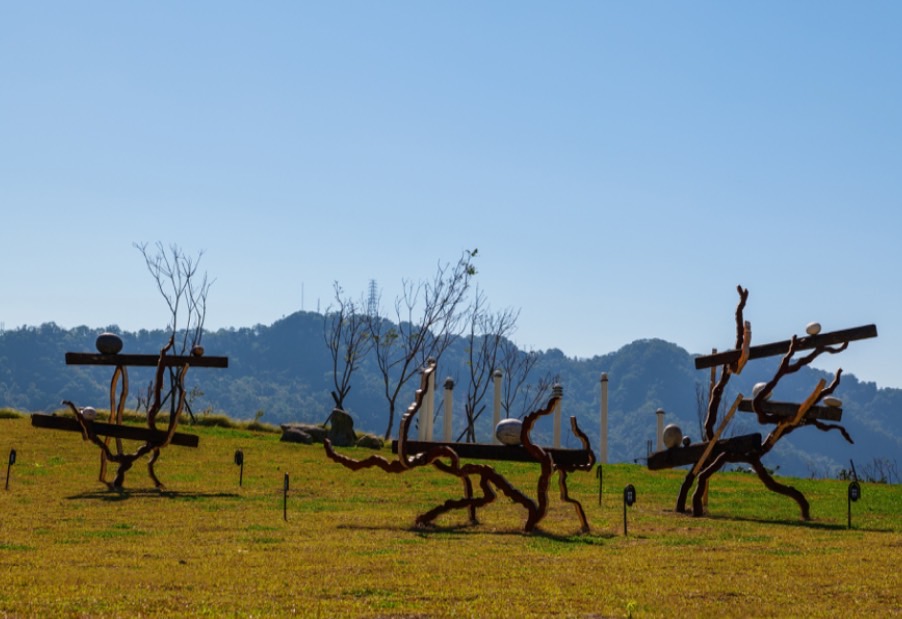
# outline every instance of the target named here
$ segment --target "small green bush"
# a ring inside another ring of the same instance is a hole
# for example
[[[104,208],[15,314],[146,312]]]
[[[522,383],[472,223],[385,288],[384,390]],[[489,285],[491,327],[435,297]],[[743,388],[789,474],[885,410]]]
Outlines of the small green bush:
[[[25,415],[14,409],[10,408],[0,408],[0,419],[16,419],[24,417]]]

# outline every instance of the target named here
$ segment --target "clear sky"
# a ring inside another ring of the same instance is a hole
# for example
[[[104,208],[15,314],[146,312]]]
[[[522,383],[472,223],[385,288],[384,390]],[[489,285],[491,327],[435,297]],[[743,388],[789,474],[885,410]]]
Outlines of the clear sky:
[[[900,309],[902,298],[902,2],[221,2],[7,2],[0,4],[0,322],[7,329],[53,321],[64,327],[163,328],[169,315],[133,243],[162,241],[202,255],[201,267],[215,280],[208,298],[208,328],[266,325],[296,311],[326,309],[334,280],[356,295],[376,279],[387,310],[403,279],[422,280],[469,248],[478,248],[478,281],[493,307],[521,309],[515,340],[522,348],[559,349],[572,358],[606,354],[638,338],[663,338],[696,353],[732,347],[737,283],[752,290],[746,314],[753,326],[753,344],[786,339],[818,320],[827,331],[876,322],[880,335],[821,363],[883,386],[902,387]]]

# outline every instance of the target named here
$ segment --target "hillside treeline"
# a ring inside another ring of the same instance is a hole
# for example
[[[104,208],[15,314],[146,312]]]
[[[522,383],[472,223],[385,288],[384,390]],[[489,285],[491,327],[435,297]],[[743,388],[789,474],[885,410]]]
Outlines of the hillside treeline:
[[[574,415],[597,448],[600,432],[600,374],[609,376],[609,461],[642,461],[655,437],[656,409],[666,410],[666,423],[677,423],[694,441],[700,437],[700,402],[707,386],[708,372],[694,370],[693,355],[678,346],[658,339],[637,340],[614,352],[586,359],[569,358],[556,348],[540,352],[526,382],[532,389],[552,377],[564,389],[563,418]],[[324,422],[333,406],[331,359],[323,338],[323,315],[312,312],[297,312],[271,325],[206,332],[202,341],[208,355],[229,357],[229,369],[191,369],[187,382],[193,414],[225,414],[238,419],[260,418],[274,424],[290,421]],[[156,353],[169,337],[163,330],[122,332],[115,326],[65,329],[51,323],[35,327],[24,327],[0,333],[0,406],[32,412],[55,411],[63,399],[100,408],[109,408],[109,367],[66,366],[65,352],[93,352],[96,335],[104,331],[118,332],[124,341],[123,353]],[[784,474],[834,476],[853,459],[859,466],[875,458],[895,459],[902,450],[902,389],[882,389],[844,373],[837,395],[844,401],[843,424],[856,442],[850,446],[839,433],[803,428],[781,441],[766,463]],[[359,429],[383,435],[388,419],[382,378],[371,358],[363,359],[344,404]],[[454,379],[454,438],[463,433],[467,356],[467,341],[458,338],[438,361],[436,413],[442,412],[443,383],[446,377]],[[833,378],[828,373],[807,367],[781,381],[774,399],[793,402],[804,399],[820,377]],[[771,359],[750,362],[745,371],[730,382],[724,401],[731,401],[737,393],[750,394],[753,384],[771,377],[778,361]],[[153,376],[151,368],[130,368],[130,408],[135,408]],[[491,437],[491,387],[476,425],[477,440],[486,441]],[[739,413],[727,431],[727,435],[770,430],[760,428],[751,414]],[[412,399],[418,380],[409,381],[398,404],[402,411]],[[545,418],[536,430],[540,439],[550,443],[551,421]],[[566,425],[562,433],[564,446],[577,446]],[[514,409],[512,417],[529,411]]]

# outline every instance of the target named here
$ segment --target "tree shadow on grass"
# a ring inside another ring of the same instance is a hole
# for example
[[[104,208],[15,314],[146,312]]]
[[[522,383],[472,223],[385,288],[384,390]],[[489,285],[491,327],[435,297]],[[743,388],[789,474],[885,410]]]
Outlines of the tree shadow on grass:
[[[381,531],[391,531],[413,533],[423,537],[459,537],[476,535],[481,536],[493,536],[544,539],[562,543],[591,545],[598,544],[602,541],[619,537],[612,533],[606,532],[582,534],[574,533],[569,535],[552,533],[540,529],[527,533],[520,529],[487,529],[478,525],[463,523],[454,525],[404,526],[395,527],[372,525],[338,525],[338,529]]]
[[[846,531],[850,530],[846,524],[822,522],[812,520],[808,521],[791,519],[766,519],[737,516],[717,515],[708,515],[705,517],[714,520],[720,520],[740,522],[748,522],[762,524],[769,524],[785,526],[805,528],[817,530],[823,530]],[[854,522],[852,530],[865,532],[892,533],[894,529],[886,528],[870,528],[854,526]]]
[[[191,501],[218,498],[238,498],[239,494],[222,492],[216,493],[186,492],[152,489],[135,489],[133,490],[99,490],[81,493],[67,497],[68,500],[87,499],[99,500],[109,502],[117,502],[127,500],[131,498],[140,499],[170,499]]]

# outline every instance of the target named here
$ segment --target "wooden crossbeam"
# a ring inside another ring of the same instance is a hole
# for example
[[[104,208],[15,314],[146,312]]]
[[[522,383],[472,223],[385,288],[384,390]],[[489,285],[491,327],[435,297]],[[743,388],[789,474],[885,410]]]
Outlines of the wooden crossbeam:
[[[88,365],[156,367],[160,359],[160,355],[142,354],[107,354],[66,352],[65,357],[66,365]],[[223,368],[228,368],[228,357],[214,356],[172,356],[166,355],[163,360],[163,365],[167,367],[187,364],[192,367]]]
[[[167,433],[163,431],[133,426],[113,424],[95,421],[87,421],[96,435],[148,442],[161,445],[165,442]],[[77,419],[70,417],[56,416],[36,413],[31,415],[31,422],[34,427],[77,432],[81,433],[82,429]],[[197,447],[199,443],[199,437],[193,434],[175,433],[169,444],[187,447]]]
[[[766,401],[761,405],[762,409],[761,412],[780,417],[791,418],[797,414],[800,405],[795,403]],[[815,419],[829,421],[841,421],[843,409],[840,407],[817,405],[812,407],[806,412],[805,419]],[[744,399],[739,406],[739,410],[743,412],[754,412],[751,399]]]
[[[702,442],[683,447],[676,447],[653,453],[648,459],[647,465],[650,470],[658,470],[691,464],[695,464],[709,448],[708,442]],[[740,455],[760,447],[762,438],[760,433],[754,433],[720,440],[715,443],[709,454],[709,459],[713,459],[722,453]]]
[[[819,346],[829,346],[868,338],[877,337],[877,329],[875,324],[798,338],[796,350],[803,350],[815,348]],[[740,358],[742,351],[735,349],[712,354],[696,357],[695,362],[696,369],[708,368],[735,362]],[[791,340],[777,342],[749,347],[748,359],[760,358],[785,354],[789,349]]]
[[[411,454],[423,452],[438,446],[446,446],[452,448],[462,458],[482,460],[497,460],[523,462],[537,462],[522,446],[450,442],[406,441],[407,454]],[[542,448],[547,452],[551,454],[555,464],[566,466],[585,466],[591,462],[591,452],[583,449]],[[392,444],[392,453],[397,453],[398,441],[394,440]]]

